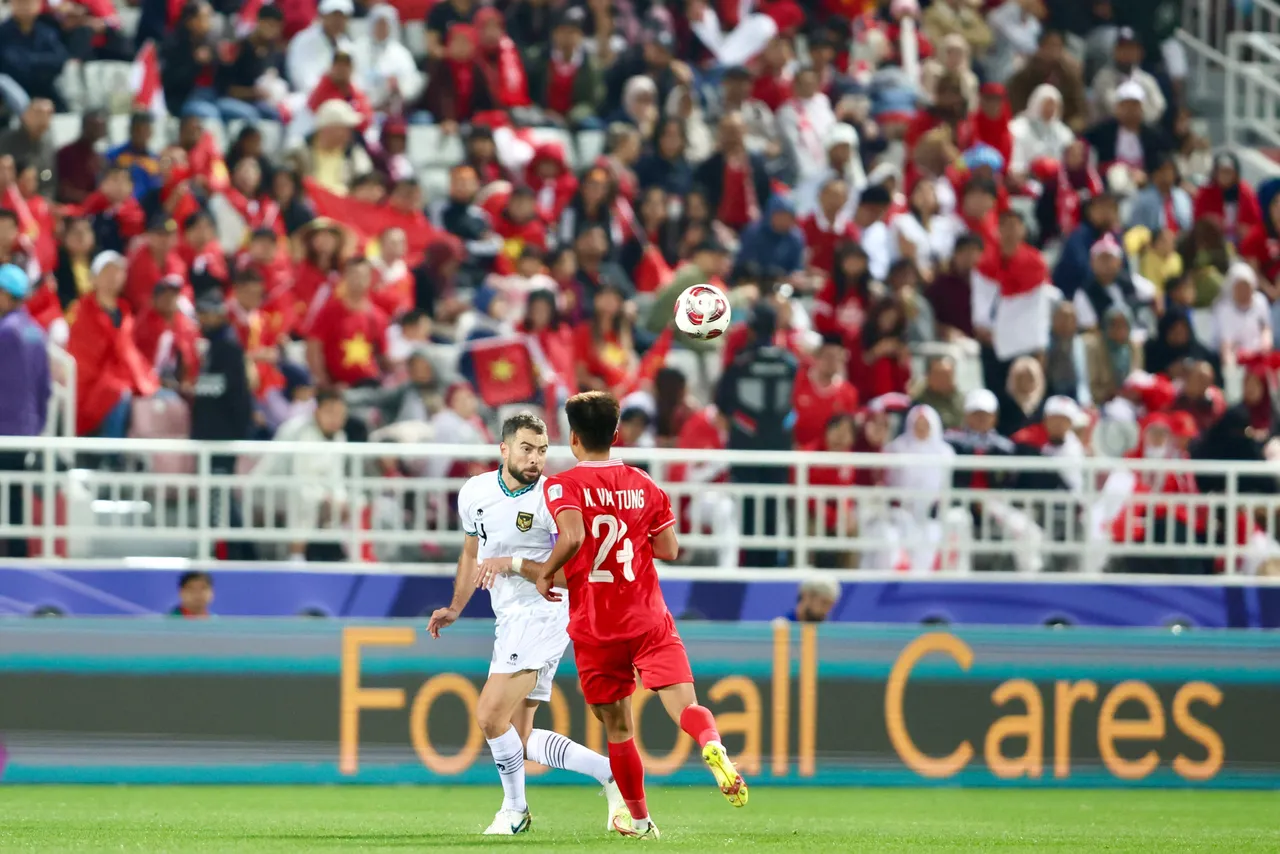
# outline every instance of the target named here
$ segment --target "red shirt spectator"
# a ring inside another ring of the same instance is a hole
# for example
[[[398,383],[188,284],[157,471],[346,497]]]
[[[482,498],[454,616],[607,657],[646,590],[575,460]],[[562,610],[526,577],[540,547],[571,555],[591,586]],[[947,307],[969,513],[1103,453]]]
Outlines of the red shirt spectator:
[[[189,215],[183,222],[183,239],[176,251],[193,277],[203,276],[216,281],[220,287],[225,288],[229,282],[229,272],[226,255],[216,237],[216,230],[212,219],[207,213],[200,212]]]
[[[362,121],[358,128],[362,132],[368,128],[373,119],[373,110],[368,98],[352,81],[353,70],[352,57],[347,53],[339,51],[335,56],[329,71],[320,80],[307,100],[307,107],[314,113],[321,105],[330,100],[339,100],[348,103],[361,117]]]
[[[135,243],[128,256],[128,274],[123,297],[133,310],[140,314],[150,308],[154,286],[164,277],[176,276],[186,284],[188,270],[177,250],[177,226],[173,219],[163,214],[153,220],[146,236]],[[190,288],[186,285],[188,297]]]
[[[534,193],[537,214],[544,224],[553,225],[558,222],[561,214],[577,192],[579,182],[569,167],[563,147],[556,141],[538,144],[526,169],[525,180]]]
[[[1009,125],[1013,118],[1004,84],[989,82],[981,86],[979,108],[973,115],[975,141],[987,144],[995,149],[1002,155],[1006,170],[1012,159],[1013,138]]]
[[[200,363],[196,344],[200,337],[200,331],[195,321],[178,310],[178,302],[184,283],[175,277],[161,279],[153,291],[153,306],[137,318],[134,329],[134,341],[139,351],[150,363],[159,378],[177,383],[190,383],[197,377]]]
[[[345,386],[377,383],[382,375],[381,362],[385,356],[387,321],[385,315],[367,299],[373,273],[368,262],[361,258],[349,262],[337,296],[327,301],[317,314],[308,332],[308,362],[318,386],[333,384]]]
[[[804,234],[808,253],[808,267],[829,274],[834,270],[837,249],[842,243],[859,241],[862,235],[853,220],[853,211],[848,204],[848,189],[843,179],[835,178],[827,181],[820,192],[818,208],[810,215],[802,219],[799,224]]]
[[[575,358],[576,354],[576,343],[573,330],[561,319],[554,294],[550,291],[537,291],[529,295],[526,307],[525,319],[520,330],[534,337],[549,367],[555,374],[554,378],[544,378],[544,383],[553,384],[573,395],[578,389]]]
[[[771,111],[775,111],[791,97],[792,82],[789,70],[789,60],[786,41],[780,37],[776,37],[765,46],[757,61],[756,78],[753,84],[750,97],[765,104]]]
[[[527,77],[518,47],[506,32],[502,13],[494,7],[484,6],[476,12],[473,22],[478,34],[478,48],[477,55],[485,75],[489,91],[493,94],[497,106],[506,109],[529,106],[530,102]]]
[[[1257,197],[1251,187],[1241,179],[1238,157],[1233,154],[1224,152],[1216,157],[1214,173],[1210,182],[1199,190],[1194,201],[1194,218],[1198,220],[1214,215],[1221,221],[1228,240],[1238,242],[1251,228],[1262,223],[1262,215]]]
[[[859,244],[848,244],[839,250],[832,272],[817,295],[813,311],[813,319],[816,330],[825,336],[838,335],[850,355],[862,353],[861,335],[870,297],[871,278],[866,253]]]
[[[845,358],[845,353],[841,339],[832,337],[825,340],[814,361],[798,374],[792,395],[797,418],[793,430],[793,440],[797,446],[809,445],[821,439],[831,418],[836,415],[854,415],[858,408],[858,391],[840,374]]]

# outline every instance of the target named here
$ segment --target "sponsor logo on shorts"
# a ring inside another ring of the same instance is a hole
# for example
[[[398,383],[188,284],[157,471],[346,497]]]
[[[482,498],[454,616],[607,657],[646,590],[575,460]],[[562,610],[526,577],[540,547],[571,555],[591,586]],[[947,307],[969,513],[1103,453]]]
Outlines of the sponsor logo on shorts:
[[[533,514],[528,512],[519,512],[516,517],[516,526],[519,531],[523,532],[527,532],[531,529],[533,522]]]

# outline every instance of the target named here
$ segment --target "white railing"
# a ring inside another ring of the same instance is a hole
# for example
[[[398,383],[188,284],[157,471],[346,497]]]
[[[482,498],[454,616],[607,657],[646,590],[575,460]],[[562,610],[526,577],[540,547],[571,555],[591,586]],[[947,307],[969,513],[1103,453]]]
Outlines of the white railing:
[[[850,454],[624,451],[627,461],[645,463],[670,495],[679,517],[684,568],[672,568],[695,577],[721,577],[738,567],[739,550],[754,552],[767,566],[858,569],[858,578],[880,570],[906,579],[1001,568],[1056,578],[1114,578],[1115,572],[1219,572],[1232,577],[1253,576],[1280,552],[1277,536],[1280,496],[1241,494],[1241,478],[1274,478],[1280,470],[1265,464],[1054,459],[1042,457],[958,457],[948,463],[954,472],[981,472],[990,484],[1016,475],[1028,489],[960,489],[942,472],[934,489],[822,485],[823,474],[848,467],[876,472],[937,470],[938,459]],[[307,563],[312,571],[381,570],[425,574],[449,573],[462,539],[453,502],[462,480],[431,474],[458,460],[492,464],[497,454],[493,447],[384,444],[250,443],[2,438],[0,451],[31,451],[27,472],[0,472],[0,540],[28,540],[30,565],[165,569],[212,564],[222,544],[235,544],[225,568],[281,567],[294,544],[328,546],[327,563]],[[1179,474],[1217,474],[1226,479],[1221,494],[1132,495],[1132,472],[1163,475],[1175,469]],[[789,472],[784,483],[672,482],[666,475],[671,464],[688,462]],[[1029,479],[1051,472],[1067,473],[1077,489],[1055,488],[1058,479],[1032,484]],[[556,448],[548,471],[572,464],[566,449]],[[8,524],[11,500],[22,502],[21,525]],[[1114,523],[1126,511],[1133,525]]]
[[[1248,6],[1242,11],[1233,0],[1182,0],[1182,24],[1176,36],[1188,50],[1191,65],[1190,80],[1194,95],[1201,101],[1216,99],[1212,69],[1221,69],[1229,74],[1233,63],[1240,57],[1233,57],[1229,45],[1229,35],[1234,34],[1256,34],[1264,36],[1275,34],[1280,28],[1280,4],[1273,0],[1251,0]]]
[[[76,425],[76,364],[74,359],[66,350],[51,341],[47,346],[50,363],[51,380],[51,392],[47,417],[43,435],[48,436],[74,437]]]
[[[1226,40],[1228,62],[1225,83],[1225,129],[1228,145],[1236,146],[1262,143],[1280,147],[1280,37],[1280,33],[1268,31],[1230,33]]]

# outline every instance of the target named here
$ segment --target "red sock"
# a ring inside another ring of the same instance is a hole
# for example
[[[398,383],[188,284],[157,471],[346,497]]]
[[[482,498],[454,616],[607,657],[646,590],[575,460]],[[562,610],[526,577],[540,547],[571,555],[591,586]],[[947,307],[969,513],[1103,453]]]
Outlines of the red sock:
[[[633,738],[624,742],[608,744],[608,752],[612,774],[627,807],[633,819],[643,819],[648,817],[648,813],[644,790],[644,771],[642,762]]]
[[[695,739],[701,748],[711,741],[719,742],[720,738],[713,715],[707,708],[697,704],[692,704],[684,709],[681,715],[679,723],[683,731]]]

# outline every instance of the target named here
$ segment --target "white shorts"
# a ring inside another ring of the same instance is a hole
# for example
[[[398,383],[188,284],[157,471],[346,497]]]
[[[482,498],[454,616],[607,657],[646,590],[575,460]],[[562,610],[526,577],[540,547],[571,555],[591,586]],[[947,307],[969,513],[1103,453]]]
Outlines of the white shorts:
[[[526,698],[543,703],[550,700],[555,673],[569,642],[567,631],[567,619],[539,619],[507,622],[497,627],[489,674],[509,674],[527,671],[537,671],[537,682]]]

